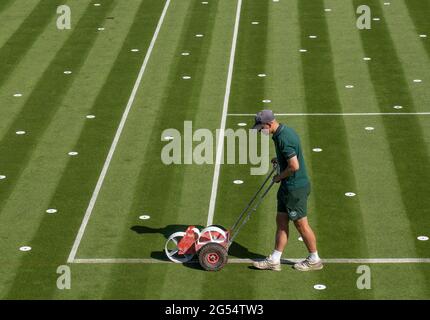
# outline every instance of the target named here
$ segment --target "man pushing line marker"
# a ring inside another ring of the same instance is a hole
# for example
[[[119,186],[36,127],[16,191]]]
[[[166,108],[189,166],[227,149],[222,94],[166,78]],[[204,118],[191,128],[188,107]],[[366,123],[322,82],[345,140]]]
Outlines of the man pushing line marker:
[[[275,248],[271,255],[262,261],[252,263],[254,267],[259,269],[281,271],[281,265],[280,260],[283,251],[287,244],[289,235],[289,221],[292,220],[295,226],[302,237],[305,244],[309,252],[309,256],[304,260],[295,264],[294,268],[300,271],[321,270],[323,266],[322,262],[318,255],[315,235],[308,222],[307,217],[307,200],[310,193],[310,183],[307,173],[299,137],[293,129],[283,124],[277,122],[273,113],[271,110],[262,110],[256,114],[254,129],[265,132],[272,135],[276,150],[276,158],[272,159],[272,162],[278,163],[281,172],[273,177],[273,181],[277,183],[281,182],[277,195],[277,214],[276,218],[277,228],[275,240]]]

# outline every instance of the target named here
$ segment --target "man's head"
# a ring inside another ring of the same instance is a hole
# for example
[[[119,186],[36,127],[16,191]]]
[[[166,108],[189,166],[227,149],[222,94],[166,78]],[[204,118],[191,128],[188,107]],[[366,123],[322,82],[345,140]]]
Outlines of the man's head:
[[[263,132],[268,132],[266,133],[272,134],[276,131],[279,125],[279,124],[276,120],[274,114],[272,110],[263,110],[259,112],[258,112],[255,117],[255,123],[253,127],[253,129],[255,129],[259,131],[263,130]]]

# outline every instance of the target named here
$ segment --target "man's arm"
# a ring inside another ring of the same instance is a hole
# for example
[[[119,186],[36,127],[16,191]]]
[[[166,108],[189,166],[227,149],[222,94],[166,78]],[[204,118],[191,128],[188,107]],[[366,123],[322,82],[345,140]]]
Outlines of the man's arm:
[[[294,156],[288,160],[288,165],[286,169],[279,174],[275,176],[274,175],[273,181],[277,183],[284,179],[288,178],[290,176],[295,172],[299,170],[299,162],[297,156]]]

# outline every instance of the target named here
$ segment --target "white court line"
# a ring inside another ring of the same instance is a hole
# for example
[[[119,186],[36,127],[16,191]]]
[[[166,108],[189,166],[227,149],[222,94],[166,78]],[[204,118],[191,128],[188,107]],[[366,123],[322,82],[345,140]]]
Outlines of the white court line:
[[[211,225],[213,223],[213,219],[216,201],[220,169],[221,159],[223,155],[224,140],[223,138],[226,125],[226,121],[229,101],[231,86],[235,55],[237,41],[241,10],[242,0],[238,0],[237,5],[236,17],[233,36],[227,80],[221,121],[219,135],[214,172],[211,195],[209,206],[208,215],[207,225]]]
[[[74,260],[81,241],[95,204],[99,193],[103,183],[114,153],[129,113],[134,101],[144,73],[160,30],[170,3],[170,0],[166,0],[164,8],[159,20],[154,34],[144,60],[126,107],[117,130],[112,144],[106,159],[102,170],[92,196],[76,238],[68,258],[67,262],[71,264]]]
[[[369,113],[275,113],[275,116],[376,116],[393,115],[397,116],[416,115],[430,115],[430,112],[389,112],[385,113],[381,112],[377,113],[367,112]],[[242,114],[237,114],[229,113],[228,116],[255,116],[255,114],[244,113]]]
[[[322,259],[322,262],[328,264],[364,264],[362,263],[371,264],[388,264],[411,263],[430,263],[430,258],[369,258],[365,259],[361,258],[352,259],[346,258],[335,258],[331,259]],[[103,259],[100,258],[96,259],[87,258],[89,259],[76,259],[71,263],[82,264],[164,264],[169,263],[173,264],[173,262],[165,260],[149,259],[129,259],[125,258]],[[228,263],[239,264],[243,263],[248,264],[254,261],[261,261],[264,259],[243,259],[233,258],[228,260]],[[282,263],[285,264],[302,261],[304,259],[293,258],[289,259],[281,259]],[[188,263],[199,263],[195,259]]]

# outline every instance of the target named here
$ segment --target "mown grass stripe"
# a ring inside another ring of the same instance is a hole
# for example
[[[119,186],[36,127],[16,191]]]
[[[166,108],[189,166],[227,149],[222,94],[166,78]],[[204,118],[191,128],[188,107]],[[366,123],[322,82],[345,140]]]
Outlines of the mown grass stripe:
[[[264,108],[262,101],[265,97],[265,82],[256,75],[265,71],[266,65],[267,37],[268,27],[268,9],[269,3],[263,2],[259,3],[251,0],[245,0],[242,4],[242,10],[239,28],[233,77],[231,86],[231,90],[229,111],[234,110],[242,110],[243,108],[257,111]],[[221,168],[221,178],[223,183],[220,183],[218,189],[218,196],[214,218],[215,221],[231,224],[234,217],[227,213],[232,211],[232,203],[226,199],[232,200],[232,188],[238,188],[231,185],[231,181],[236,177],[249,176],[249,166],[239,165],[232,166],[224,165]],[[258,228],[258,221],[254,221],[252,228],[252,233],[257,232]],[[230,121],[226,125],[233,129],[238,127]],[[251,24],[251,21],[258,21],[261,23],[256,26]],[[235,254],[235,248],[234,244],[230,253]],[[257,183],[261,177],[256,177]],[[226,157],[224,154],[224,160],[226,163]],[[238,201],[244,201],[239,197]]]
[[[9,176],[8,184],[0,191],[1,209],[25,166],[38,140],[42,136],[68,90],[73,82],[73,77],[65,77],[63,72],[66,67],[78,73],[97,36],[95,28],[104,18],[114,1],[110,0],[105,3],[102,9],[94,12],[91,4],[79,21],[73,32],[47,68],[37,83],[17,118],[12,122],[7,133],[0,142],[0,153],[3,155],[0,160],[0,167]],[[16,135],[16,130],[24,130],[27,135],[20,137]]]
[[[430,177],[430,163],[421,125],[416,116],[402,118],[401,122],[384,117],[382,118],[388,140],[389,148],[394,159],[395,172],[401,191],[400,195],[410,221],[411,233],[417,236],[429,230],[430,199],[428,195],[428,181]],[[370,75],[380,109],[383,110],[387,105],[400,104],[407,105],[410,110],[415,111],[414,101],[411,95],[403,68],[386,24],[382,18],[378,25],[370,30],[361,30],[360,34],[363,48],[366,54],[373,58],[374,63],[368,65]],[[415,247],[419,257],[427,257],[429,252],[427,245],[417,241]],[[367,1],[373,13],[381,17],[383,16],[383,10],[378,1]],[[358,0],[353,0],[352,10],[363,3]],[[429,279],[428,272],[422,275]]]
[[[211,31],[213,26],[216,9],[214,2],[210,8],[202,6],[199,0],[191,4],[191,8],[186,18],[186,22],[176,49],[177,54],[169,69],[168,83],[163,89],[163,97],[162,104],[156,109],[156,115],[151,121],[164,124],[152,130],[148,145],[137,182],[134,193],[134,200],[131,212],[158,212],[163,213],[164,217],[157,217],[160,221],[171,222],[175,221],[177,217],[174,205],[180,202],[182,185],[186,165],[179,166],[175,165],[166,166],[159,159],[162,147],[167,143],[160,140],[162,131],[167,128],[176,128],[182,132],[184,121],[193,121],[195,116],[194,110],[198,103],[201,92],[201,87],[204,76],[205,65],[210,46]],[[123,241],[120,246],[120,250],[123,254],[129,249],[127,241]],[[189,57],[183,58],[180,54],[185,48],[189,48],[192,53]],[[165,226],[165,237],[177,230]],[[204,34],[203,42],[193,36],[198,33]],[[192,78],[186,81],[181,79],[182,74],[189,74]],[[123,232],[129,232],[129,227]],[[163,193],[159,194],[161,189]]]
[[[301,112],[304,105],[303,100],[302,73],[300,69],[300,62],[301,56],[296,53],[301,47],[301,39],[297,38],[298,27],[297,8],[295,2],[287,1],[281,4],[272,3],[270,12],[268,41],[269,41],[266,65],[266,69],[268,76],[265,80],[266,86],[266,90],[274,100],[271,107],[277,112]],[[314,39],[309,39],[308,42],[319,41]]]
[[[355,178],[351,169],[350,149],[347,137],[344,119],[340,117],[317,119],[312,117],[307,120],[308,124],[309,141],[316,146],[325,146],[327,141],[336,146],[336,152],[326,152],[324,161],[309,160],[314,174],[312,178],[316,208],[313,213],[317,216],[321,249],[326,253],[326,257],[344,255],[366,256],[366,245],[363,241],[355,243],[345,243],[340,237],[347,237],[361,239],[360,235],[363,231],[363,223],[360,212],[359,202],[355,199],[344,198],[345,191],[354,191],[356,187]],[[300,15],[301,37],[303,43],[309,34],[313,34],[317,29],[319,36],[319,41],[309,45],[307,54],[302,55],[303,80],[305,87],[305,96],[307,111],[311,113],[323,110],[341,114],[342,109],[337,90],[332,57],[334,53],[331,48],[327,24],[324,15],[324,1],[317,1],[298,1]],[[331,232],[333,225],[330,218],[331,214],[336,214],[339,232],[335,235]],[[333,163],[337,163],[342,158],[343,167],[337,167],[333,173]]]
[[[74,75],[74,82],[46,130],[39,140],[31,156],[29,161],[7,201],[0,217],[0,233],[6,237],[8,241],[0,241],[0,249],[7,258],[9,271],[19,267],[22,256],[16,252],[14,247],[31,241],[37,232],[42,219],[47,216],[46,209],[51,207],[51,199],[70,158],[66,154],[73,149],[83,127],[86,122],[96,120],[88,120],[84,117],[89,111],[102,87],[117,56],[123,44],[124,39],[133,21],[139,2],[127,3],[119,2],[111,14],[116,18],[121,17],[121,24],[114,27],[109,23],[109,37],[98,37],[95,42],[80,72]],[[9,272],[5,270],[0,277],[0,285],[6,293],[10,281],[13,277],[15,271]],[[73,10],[76,22],[80,14],[85,11],[87,3],[81,2]],[[57,219],[58,215],[68,214],[64,211],[49,215],[49,219]],[[26,59],[37,59],[30,52]],[[34,251],[38,251],[41,247],[34,247]],[[59,49],[64,41],[58,45]],[[105,51],[108,46],[110,51]],[[55,53],[50,57],[54,58]],[[52,60],[48,58],[48,63]]]
[[[241,8],[235,55],[234,67],[229,104],[229,110],[240,110],[244,107],[251,110],[260,110],[264,104],[261,100],[266,99],[264,81],[256,75],[265,72],[266,64],[269,2],[260,2],[249,0],[243,0]],[[226,228],[231,227],[234,214],[238,212],[240,208],[235,208],[234,204],[241,206],[244,201],[243,196],[233,190],[238,187],[230,182],[237,177],[249,177],[249,167],[244,165],[221,165],[220,179],[214,217],[214,224],[221,224]],[[250,241],[255,243],[255,239],[248,234],[258,234],[260,227],[260,219],[255,219],[252,224],[247,225],[246,233],[242,232],[241,240],[246,239],[247,246],[251,246]],[[230,246],[229,255],[243,257],[248,253],[255,257],[253,253],[248,252],[246,248],[240,244],[239,238]],[[202,299],[210,298],[214,293],[205,289],[212,280],[211,275],[206,275],[205,283],[201,287]],[[243,284],[242,289],[251,295],[254,289],[253,280],[255,275],[249,275],[249,282]],[[238,128],[229,121],[226,126],[234,129]],[[258,184],[261,177],[255,177]],[[258,21],[258,25],[252,24],[253,21]],[[226,151],[224,157],[224,164],[226,161]]]
[[[382,117],[387,134],[389,146],[394,158],[397,177],[402,190],[402,197],[415,234],[427,226],[429,221],[426,217],[430,212],[430,199],[426,196],[428,192],[428,185],[427,181],[430,174],[430,163],[421,126],[416,115],[402,118],[401,122]],[[380,109],[383,110],[387,105],[400,104],[406,105],[414,113],[415,107],[404,72],[404,68],[399,58],[385,22],[381,21],[378,27],[368,31],[360,32],[362,44],[366,54],[375,58],[376,63],[368,65]],[[373,12],[382,16],[382,9],[378,2],[374,1],[369,3],[372,7]],[[421,247],[416,249],[424,256],[426,251]],[[375,44],[385,49],[375,48]],[[358,5],[358,1],[354,0],[354,4]]]
[[[408,0],[403,2],[408,10],[409,15],[413,22],[417,33],[417,37],[422,34],[427,35],[427,38],[423,39],[423,45],[426,51],[428,56],[430,57],[430,21],[429,17],[430,11],[430,1],[414,0]]]
[[[10,37],[0,50],[0,61],[2,62],[0,65],[0,87],[2,86],[19,63],[43,31],[51,21],[53,16],[55,15],[57,6],[63,3],[65,1],[57,0],[53,0],[51,1],[39,1],[38,5],[33,10],[30,15],[26,18],[20,26]]]
[[[112,141],[131,91],[142,63],[142,56],[136,55],[130,55],[130,48],[137,46],[144,52],[148,48],[165,2],[156,0],[143,0],[137,11],[134,21],[126,36],[122,47],[104,84],[97,97],[91,112],[97,115],[96,121],[88,122],[84,127],[76,144],[75,149],[80,151],[80,157],[74,161],[70,161],[65,169],[51,202],[60,212],[67,213],[58,217],[54,220],[47,217],[43,220],[35,237],[30,244],[36,247],[44,247],[44,251],[39,253],[37,259],[44,259],[61,264],[65,263],[85,211]],[[9,294],[10,296],[21,295],[23,284],[18,275]],[[24,260],[18,274],[25,274],[29,271],[24,267],[33,260],[29,257],[28,261]],[[51,274],[47,270],[39,269],[39,276],[49,281]],[[50,296],[54,295],[55,287],[44,287],[43,295]],[[52,250],[50,245],[61,248],[61,250]],[[53,234],[51,230],[60,230],[64,231]],[[63,230],[64,225],[68,226],[67,230]],[[119,86],[122,90],[118,91]]]
[[[364,224],[361,212],[359,196],[355,198],[346,197],[344,192],[357,191],[357,184],[354,175],[345,121],[342,117],[318,118],[311,117],[307,119],[308,139],[312,146],[319,146],[326,150],[323,161],[312,157],[307,159],[313,173],[311,181],[315,207],[310,209],[311,220],[318,222],[312,224],[317,236],[318,249],[322,258],[329,258],[338,256],[353,257],[368,257],[367,245],[365,238],[361,237],[364,231]],[[306,47],[308,51],[301,54],[306,108],[306,112],[329,112],[340,113],[342,109],[337,90],[333,61],[333,55],[337,53],[331,48],[330,36],[324,10],[324,0],[306,1],[298,0],[298,6],[301,31],[302,47]],[[307,37],[318,32],[318,40],[309,44]],[[329,281],[325,274],[321,272],[321,279]],[[342,165],[334,168],[334,164],[342,161]],[[346,239],[355,239],[347,242]],[[329,140],[331,145],[326,145]]]
[[[2,0],[0,3],[0,14],[12,4],[13,0]]]
[[[267,37],[269,18],[267,14],[269,3],[244,0],[242,6],[243,14],[240,22],[233,77],[231,85],[232,91],[230,97],[229,108],[229,112],[233,112],[240,110],[244,107],[251,112],[256,112],[262,109],[264,105],[262,100],[268,98],[264,96],[265,90],[265,81],[256,75],[266,72],[266,57]],[[251,21],[258,21],[259,25],[252,25]]]
[[[336,53],[333,57],[335,65],[335,75],[338,80],[338,92],[344,110],[353,111],[359,111],[365,108],[374,111],[370,117],[365,112],[363,116],[348,116],[344,118],[346,123],[353,167],[356,177],[364,224],[365,232],[362,236],[366,239],[369,251],[369,257],[416,256],[413,239],[407,229],[408,219],[402,212],[404,212],[403,204],[397,195],[400,191],[394,172],[393,161],[391,153],[386,142],[387,139],[381,117],[377,116],[379,109],[367,66],[368,62],[361,60],[367,55],[363,52],[358,29],[350,22],[356,20],[356,14],[351,12],[351,2],[344,2],[333,7],[336,13],[336,19],[327,19],[331,37],[331,46],[336,49]],[[393,226],[382,235],[380,232],[382,222]],[[403,238],[396,246],[392,247],[393,240],[397,239],[399,231]],[[344,87],[345,83],[352,83],[356,87],[352,90],[348,90]],[[367,132],[364,128],[370,126],[375,127],[374,131]],[[390,203],[380,202],[381,197],[390,199]],[[381,114],[392,118],[397,113]],[[334,4],[330,1],[326,1],[326,6],[331,7],[328,3]],[[392,106],[388,106],[387,110],[393,110]],[[421,117],[422,121],[427,121],[425,117]],[[402,114],[397,121],[402,121]]]
[[[163,88],[162,101],[151,121],[162,126],[157,126],[153,128],[150,134],[149,142],[137,181],[130,213],[130,222],[135,220],[134,213],[139,212],[151,212],[158,215],[156,220],[167,225],[162,225],[157,235],[166,238],[172,233],[179,230],[183,231],[188,226],[177,224],[179,211],[176,207],[181,203],[182,193],[184,186],[186,165],[173,165],[167,166],[160,161],[161,148],[167,143],[160,140],[162,131],[167,128],[176,128],[182,132],[184,121],[194,121],[197,113],[193,111],[199,103],[205,72],[205,67],[209,53],[213,28],[217,11],[218,1],[212,2],[210,7],[201,6],[201,1],[195,0],[190,5],[190,9],[176,49],[176,55],[173,59],[169,69],[168,84]],[[135,226],[132,231],[127,223],[122,231],[124,235],[117,249],[119,253],[129,255],[137,251],[130,247],[130,238],[127,234],[131,232],[137,232],[141,234],[145,245],[141,254],[159,259],[166,259],[162,247],[156,250],[153,243],[149,237],[144,238],[146,232],[144,227]],[[165,275],[157,276],[161,296],[163,292],[162,288],[166,280]],[[107,291],[107,297],[114,295],[115,287]],[[190,51],[192,55],[185,57],[181,56],[182,51]],[[188,80],[182,79],[182,75],[188,75],[192,78]],[[203,34],[204,38],[196,38],[195,34]],[[136,247],[143,246],[137,242]],[[145,254],[146,249],[152,251]]]
[[[19,117],[11,127],[11,132],[7,134],[0,145],[0,152],[4,155],[0,160],[0,165],[10,176],[10,181],[1,191],[0,197],[1,201],[0,208],[4,206],[5,201],[13,189],[40,138],[48,126],[52,118],[68,91],[73,80],[63,76],[64,66],[68,66],[75,72],[79,72],[98,34],[95,30],[114,6],[114,0],[105,0],[100,10],[94,11],[92,4],[88,5],[86,11],[77,23],[72,33],[55,57],[33,90]],[[47,248],[47,245],[52,244],[53,249],[39,252],[36,258],[31,255],[24,257],[20,267],[17,271],[13,284],[6,297],[13,297],[19,295],[30,295],[34,287],[28,285],[27,279],[29,270],[28,266],[34,264],[34,260],[56,261],[60,264],[65,263],[57,260],[54,252],[58,252],[58,247],[64,240],[62,233],[52,235],[52,230],[59,230],[63,228],[53,229],[42,229],[45,217],[33,242],[40,248]],[[18,141],[14,131],[16,127],[25,127],[28,133],[23,141]],[[47,281],[51,281],[52,275],[48,275]],[[79,182],[75,185],[79,189]],[[66,249],[60,253],[67,253]],[[45,290],[52,290],[48,286]]]

